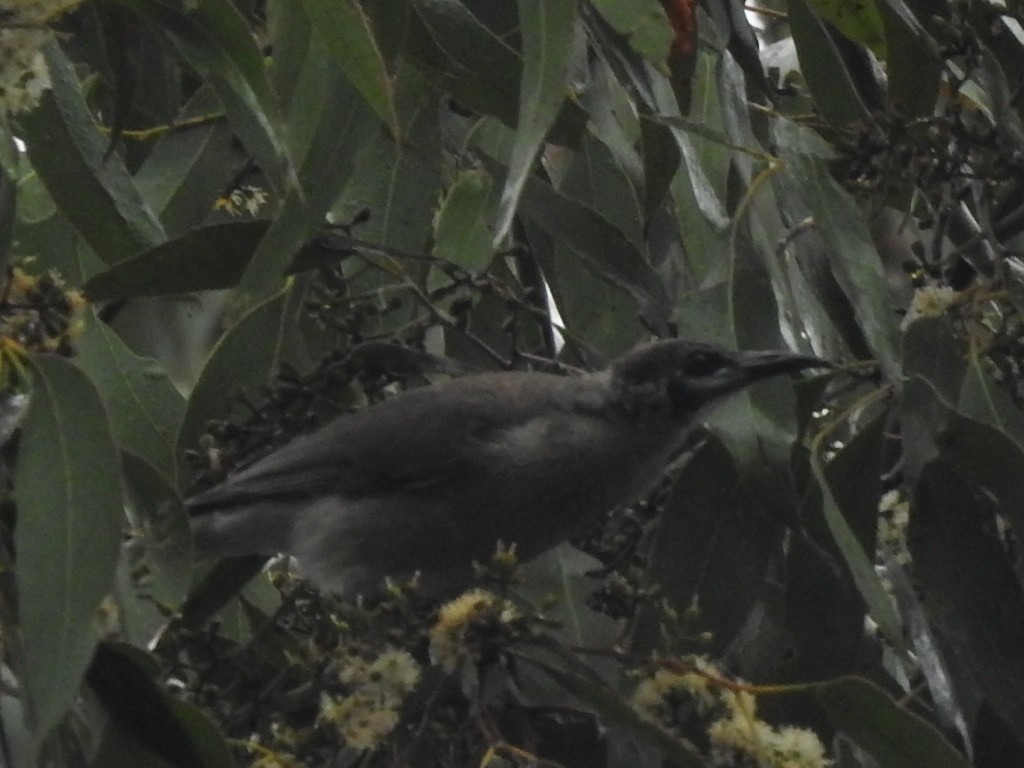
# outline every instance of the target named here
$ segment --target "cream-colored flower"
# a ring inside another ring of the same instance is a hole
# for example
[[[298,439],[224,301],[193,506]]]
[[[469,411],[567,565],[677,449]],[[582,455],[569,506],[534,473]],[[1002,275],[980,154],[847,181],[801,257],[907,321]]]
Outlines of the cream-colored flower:
[[[457,598],[441,607],[437,621],[430,631],[430,659],[450,674],[468,661],[478,662],[479,648],[469,647],[466,641],[471,627],[485,623],[510,624],[522,616],[512,603],[484,590],[474,589],[464,593]]]
[[[399,722],[398,712],[393,708],[383,707],[373,697],[357,694],[338,699],[323,693],[321,697],[320,718],[335,725],[347,744],[353,748],[361,750],[372,750],[381,744],[385,737],[391,733]]]
[[[810,730],[791,726],[784,726],[775,733],[772,743],[772,749],[781,768],[823,768],[831,762],[826,758],[824,746],[815,732]]]
[[[672,699],[681,694],[694,701],[700,711],[707,711],[717,703],[718,698],[708,683],[708,674],[718,677],[722,673],[705,657],[695,656],[686,660],[694,666],[695,670],[685,672],[662,668],[655,671],[654,675],[644,679],[637,687],[631,699],[632,706],[642,716],[650,720],[664,722],[670,714]]]
[[[52,34],[46,29],[16,28],[0,30],[0,110],[13,114],[30,110],[37,105],[43,92],[51,87],[50,74],[41,50],[43,44]]]
[[[370,677],[376,680],[377,685],[399,693],[403,696],[414,688],[421,676],[420,666],[407,651],[388,648],[379,655],[369,666]]]
[[[777,729],[756,717],[756,699],[749,692],[730,692],[722,697],[729,711],[729,715],[713,723],[707,731],[714,751],[722,756],[737,753],[745,757],[761,768],[824,768],[831,763],[826,757],[824,747],[815,733],[806,729],[788,726]]]
[[[915,291],[909,307],[901,323],[901,327],[905,329],[917,319],[927,317],[937,317],[942,315],[959,300],[959,293],[946,286],[924,286]]]
[[[369,662],[356,654],[346,658],[339,672],[339,679],[352,688],[351,694],[341,699],[322,694],[320,719],[334,724],[348,745],[356,749],[367,750],[377,747],[399,722],[399,710],[405,698],[420,680],[420,667],[408,652],[389,647]]]

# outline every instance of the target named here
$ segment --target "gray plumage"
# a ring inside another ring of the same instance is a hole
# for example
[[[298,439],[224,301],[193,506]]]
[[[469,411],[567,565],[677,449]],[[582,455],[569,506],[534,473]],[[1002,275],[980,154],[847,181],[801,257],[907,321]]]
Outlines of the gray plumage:
[[[419,570],[426,588],[436,591],[458,586],[470,578],[473,561],[487,561],[498,540],[516,544],[520,556],[528,560],[569,537],[579,525],[634,499],[659,476],[705,405],[760,378],[825,364],[816,358],[788,353],[728,352],[706,345],[676,340],[651,343],[619,358],[603,371],[572,378],[524,371],[472,375],[407,392],[357,413],[343,416],[312,433],[299,438],[187,502],[198,557],[284,552],[296,557],[301,571],[324,588],[349,596],[376,592],[385,576],[405,577]]]

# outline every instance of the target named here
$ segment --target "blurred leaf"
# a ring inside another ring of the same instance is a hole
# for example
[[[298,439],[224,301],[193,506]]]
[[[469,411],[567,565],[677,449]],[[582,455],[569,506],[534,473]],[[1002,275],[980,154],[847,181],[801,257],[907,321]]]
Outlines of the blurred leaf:
[[[786,625],[797,648],[781,665],[782,680],[814,681],[849,673],[863,664],[865,598],[851,581],[844,561],[861,559],[861,554],[845,554],[840,541],[834,538],[820,488],[812,486],[800,511],[800,520],[804,535],[795,536],[786,562],[787,572],[785,599]],[[840,505],[857,549],[862,553],[875,552],[885,430],[888,415],[884,412],[867,417],[857,433],[823,468],[835,501]]]
[[[569,646],[584,646],[595,649],[612,647],[618,635],[618,622],[590,607],[587,603],[588,598],[601,585],[601,581],[591,575],[600,571],[603,566],[598,560],[565,542],[559,546],[520,566],[518,573],[523,582],[515,590],[535,605],[545,605],[552,599],[556,600],[554,607],[544,609],[544,616],[560,625],[549,635]]]
[[[883,689],[863,678],[847,677],[812,686],[814,696],[838,729],[873,756],[881,768],[967,768],[970,764],[942,736],[934,726],[896,703]]]
[[[121,532],[122,506],[119,459],[102,401],[85,374],[65,359],[44,355],[31,360],[33,383],[30,409],[24,422],[13,484],[19,516],[14,534],[20,629],[25,668],[17,670],[32,710],[36,739],[44,737],[77,698],[79,684],[99,637],[114,619],[115,606],[103,604],[113,585]]]
[[[203,88],[185,105],[180,119],[187,124],[172,130],[158,140],[135,175],[136,184],[171,236],[183,233],[199,225],[211,212],[217,198],[226,193],[246,161],[246,157],[235,145],[235,138],[226,122],[219,118],[205,124],[188,125],[189,120],[203,121],[219,114],[221,107],[210,89]]]
[[[495,205],[492,176],[483,169],[473,168],[461,172],[449,189],[438,210],[434,231],[434,255],[473,271],[485,269],[493,257],[493,233],[491,227]]]
[[[122,456],[130,535],[122,542],[122,555],[118,567],[117,590],[121,613],[120,618],[123,635],[140,647],[148,647],[166,626],[168,619],[184,601],[192,580],[192,554],[191,536],[186,514],[177,495],[176,487],[145,461],[126,451]]]
[[[704,417],[731,453],[748,494],[773,515],[783,520],[793,513],[795,494],[789,468],[796,423],[795,400],[791,385],[782,378],[762,382],[715,405]],[[719,344],[734,349],[778,349],[784,347],[777,321],[778,312],[772,291],[764,290],[765,274],[758,269],[732,267],[726,273],[726,280],[706,289],[684,294],[677,304],[675,317],[681,336]]]
[[[439,81],[442,90],[449,91],[465,106],[485,114],[492,114],[510,127],[516,124],[522,64],[520,53],[473,15],[465,5],[457,0],[407,0],[416,13],[406,44],[410,54],[423,68],[425,78]]]
[[[325,215],[352,174],[367,136],[372,134],[375,122],[343,78],[340,70],[325,54],[324,45],[317,35],[312,35],[304,70],[293,98],[291,118],[300,125],[315,126],[301,156],[296,153],[300,163],[298,173],[300,186],[289,190],[278,212],[239,279],[239,287],[244,295],[258,299],[279,288],[290,264],[304,243],[323,223]]]
[[[187,293],[199,291],[228,288],[237,284],[256,247],[266,234],[269,223],[264,221],[224,223],[192,230],[123,262],[85,282],[82,288],[87,297],[93,301]]]
[[[858,538],[858,531],[851,526],[850,520],[863,520],[863,508],[856,510],[851,508],[858,494],[852,494],[849,498],[836,494],[821,462],[820,445],[815,441],[811,457],[811,469],[822,495],[824,515],[833,539],[842,555],[858,589],[867,604],[869,612],[887,641],[899,652],[905,655],[907,650],[899,617],[874,567],[873,541],[865,542]]]
[[[870,120],[870,110],[860,95],[854,75],[850,72],[842,53],[823,22],[811,10],[806,0],[791,0],[787,6],[790,29],[795,43],[800,64],[800,71],[814,100],[815,106],[831,125],[839,127]]]
[[[606,726],[626,729],[636,733],[657,746],[678,765],[699,768],[706,764],[696,748],[684,740],[674,736],[656,724],[643,718],[619,693],[594,681],[591,677],[585,676],[577,671],[561,668],[530,655],[520,655],[524,661],[536,666],[558,683],[564,690],[587,704],[600,714]]]
[[[15,194],[11,200],[16,200],[16,213],[18,221],[29,225],[41,223],[53,217],[57,212],[56,206],[39,175],[31,167],[27,161],[19,164],[25,169],[17,180]],[[8,178],[5,173],[4,178]]]
[[[679,166],[681,155],[668,127],[659,123],[648,117],[642,117],[640,123],[641,128],[642,156],[644,167],[644,196],[643,205],[645,226],[653,217],[656,211],[665,201]]]
[[[572,338],[607,360],[632,348],[645,336],[645,331],[638,321],[641,305],[624,287],[611,283],[594,264],[571,245],[563,242],[554,242],[549,257],[545,255],[541,262],[555,303]]]
[[[940,453],[964,475],[984,488],[989,495],[997,501],[1015,529],[1024,529],[1024,473],[1020,472],[1024,464],[1024,448],[1003,431],[989,424],[966,418],[952,411],[946,411],[942,420],[933,424]]]
[[[1024,593],[1009,561],[1004,546],[996,532],[995,509],[987,495],[955,464],[941,459],[925,468],[914,490],[908,542],[914,561],[915,582],[926,610],[939,632],[948,640],[951,652],[967,664],[996,713],[1004,720],[1020,743],[1024,743],[1024,692],[1018,682],[1024,675]]]
[[[665,312],[664,285],[646,259],[642,251],[619,230],[591,208],[561,194],[540,179],[532,178],[525,185],[521,205],[521,214],[533,220],[557,241],[563,243],[579,256],[595,275],[629,295],[644,309],[659,307]]]
[[[501,247],[510,230],[523,190],[548,131],[554,122],[566,94],[571,56],[574,49],[577,7],[575,0],[550,0],[539,4],[531,0],[519,0],[518,4],[523,45],[523,66],[519,105],[519,117],[507,176],[502,194],[494,241],[496,247]]]
[[[16,182],[1,165],[0,168],[0,266],[8,265],[10,258],[10,252],[17,213],[17,198],[20,192],[21,184],[20,180]],[[52,202],[48,203],[47,208],[53,208]],[[0,142],[4,141],[6,137],[0,136]],[[41,185],[36,184],[37,189]],[[44,192],[43,197],[47,197]]]
[[[90,314],[85,321],[85,332],[78,339],[79,356],[75,360],[97,388],[107,407],[115,437],[120,447],[144,459],[160,472],[172,486],[176,486],[176,469],[175,440],[184,409],[184,400],[156,361],[136,356],[110,328]]]
[[[615,154],[610,146],[588,133],[566,163],[557,186],[558,194],[583,205],[597,213],[626,237],[632,246],[642,253],[644,249],[644,223],[640,191],[625,164],[629,161]],[[527,186],[535,185],[532,179]]]
[[[808,0],[808,6],[820,17],[834,26],[846,37],[864,45],[883,61],[887,59],[887,50],[884,26],[879,10],[874,0]]]
[[[21,115],[18,120],[19,133],[24,140],[32,165],[63,214],[102,260],[109,264],[116,263],[145,248],[154,246],[166,239],[162,227],[145,202],[118,156],[105,157],[106,142],[90,112],[72,65],[56,43],[51,41],[43,48],[54,89],[44,92],[36,109]]]
[[[196,448],[200,436],[206,431],[208,420],[227,417],[226,409],[229,394],[247,391],[254,395],[269,382],[288,352],[284,332],[290,290],[283,290],[250,309],[227,331],[214,348],[190,396],[177,438],[176,454],[179,458],[179,487],[187,488],[191,473],[184,459],[185,451]]]
[[[151,659],[139,649],[121,644],[105,643],[100,645],[89,670],[88,683],[111,718],[95,757],[90,764],[91,768],[112,768],[129,764],[136,766],[177,766],[181,768],[227,768],[234,764],[226,744],[209,718],[192,705],[170,697],[153,678],[156,671]]]
[[[175,629],[182,628],[198,629],[227,606],[238,593],[262,571],[267,561],[267,556],[255,555],[244,557],[228,558],[218,561],[199,579],[183,604],[173,626]],[[224,634],[231,635],[230,629]]]
[[[832,251],[832,271],[851,304],[864,336],[888,378],[893,381],[899,380],[901,367],[898,352],[899,335],[885,274],[878,253],[873,244],[859,207],[850,196],[831,176],[824,159],[828,150],[818,138],[808,131],[784,120],[776,122],[775,134],[780,146],[782,159],[804,193],[806,202],[813,214],[816,227]]]
[[[2,735],[4,742],[5,757],[9,760],[9,766],[31,766],[36,765],[35,744],[27,725],[26,704],[24,697],[3,693],[0,697],[0,720],[3,724]]]
[[[1004,388],[998,385],[984,368],[985,358],[973,351],[968,355],[966,372],[956,409],[966,417],[988,424],[1015,441],[1024,451],[1024,415],[1007,393]]]
[[[959,399],[961,390],[965,386],[967,365],[965,345],[955,337],[950,318],[944,317],[917,318],[907,329],[903,337],[903,364],[908,377],[918,376],[925,380],[949,403],[955,403]]]
[[[928,35],[901,0],[878,0],[878,7],[884,27],[886,38],[886,70],[890,100],[909,117],[927,117],[933,114],[939,94],[939,88],[943,70],[943,62],[936,43]]]
[[[693,604],[699,608],[699,629],[713,634],[711,652],[716,655],[723,653],[746,622],[753,607],[762,598],[770,556],[779,545],[782,528],[742,489],[732,457],[721,441],[712,436],[705,441],[676,477],[672,490],[664,505],[652,544],[647,575],[678,614],[683,615]],[[664,638],[656,636],[650,617],[643,621],[631,651],[642,655],[664,647]]]
[[[661,3],[656,0],[628,0],[624,2],[616,2],[612,0],[596,0],[593,5],[601,15],[615,30],[626,38],[630,46],[638,53],[660,69],[664,70],[673,39],[673,32]]]
[[[356,0],[301,0],[313,26],[326,44],[327,50],[343,71],[347,80],[354,86],[381,120],[388,126],[392,136],[399,141],[403,136],[397,110],[395,88],[368,17]]]
[[[171,35],[182,54],[217,94],[231,127],[254,158],[271,185],[279,194],[295,183],[294,171],[277,131],[280,109],[269,83],[263,58],[244,18],[230,0],[197,0],[189,4],[185,13],[159,0],[116,0],[158,25]]]

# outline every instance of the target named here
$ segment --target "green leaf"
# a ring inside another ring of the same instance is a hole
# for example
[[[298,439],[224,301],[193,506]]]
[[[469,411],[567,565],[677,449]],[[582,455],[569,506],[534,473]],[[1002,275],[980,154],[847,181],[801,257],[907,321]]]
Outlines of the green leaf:
[[[145,248],[154,246],[166,239],[162,227],[139,193],[119,156],[105,157],[107,142],[92,117],[72,65],[56,43],[51,41],[43,48],[53,85],[52,90],[46,91],[35,109],[18,117],[19,134],[24,141],[32,165],[63,214],[102,260],[109,264],[116,263]]]
[[[177,438],[180,486],[186,489],[190,471],[184,460],[185,451],[197,448],[199,437],[206,431],[208,420],[227,417],[228,394],[243,391],[255,394],[270,381],[286,354],[285,343],[286,314],[290,291],[283,290],[251,308],[226,332],[212,351],[190,396]]]
[[[135,183],[151,207],[159,216],[169,235],[180,234],[202,223],[214,209],[214,203],[234,182],[248,158],[240,149],[228,124],[221,118],[210,123],[173,130],[163,135],[156,143],[135,175]],[[185,106],[181,117],[183,121],[204,119],[219,113],[221,108],[211,89],[202,87]]]
[[[832,177],[824,159],[828,151],[813,133],[785,120],[778,120],[775,133],[780,146],[782,159],[805,196],[805,202],[813,214],[816,227],[832,252],[831,263],[833,274],[852,306],[863,335],[887,376],[894,381],[899,380],[901,367],[898,352],[899,333],[885,273],[860,209],[856,202]]]
[[[597,11],[613,28],[627,39],[630,46],[638,53],[663,71],[667,71],[665,63],[668,58],[674,35],[661,3],[656,0],[596,0],[593,4]]]
[[[117,588],[122,636],[140,647],[147,647],[166,628],[168,616],[184,602],[192,581],[193,559],[191,536],[187,515],[177,495],[177,488],[148,463],[132,454],[125,451],[122,455],[128,515],[132,534],[122,543],[122,556],[118,567]]]
[[[106,404],[115,438],[120,447],[144,459],[158,471],[170,485],[176,486],[176,469],[175,440],[184,409],[184,400],[156,361],[136,356],[108,326],[89,315],[85,322],[85,332],[78,339],[79,355],[75,362],[90,378]]]
[[[620,230],[591,208],[558,192],[539,178],[531,178],[526,182],[521,204],[521,213],[535,222],[557,241],[565,244],[584,261],[594,274],[634,298],[639,307],[664,306],[665,285],[645,258],[644,252]]]
[[[552,679],[568,693],[586,703],[601,715],[604,724],[629,730],[660,749],[677,764],[691,768],[700,768],[707,763],[694,746],[681,738],[677,738],[656,724],[645,719],[617,692],[597,682],[593,678],[574,670],[564,669],[530,655],[518,655],[521,659],[537,667]]]
[[[949,404],[957,401],[966,379],[966,354],[961,341],[956,338],[949,317],[924,317],[916,320],[908,327],[903,337],[903,363],[908,378],[916,376],[926,380]]]
[[[834,500],[841,508],[848,538],[836,539],[832,534],[832,521],[827,517],[836,510],[826,510],[820,489],[812,485],[799,512],[799,519],[805,535],[795,536],[787,560],[785,623],[795,648],[779,666],[780,679],[814,681],[830,678],[862,667],[863,631],[866,597],[850,586],[848,574],[842,563],[861,562],[876,548],[879,498],[882,492],[883,451],[888,414],[866,414],[857,433],[823,468]],[[853,548],[852,554],[844,551],[844,547]]]
[[[239,279],[239,286],[244,295],[260,298],[279,288],[295,256],[307,240],[323,223],[326,214],[353,173],[368,136],[373,138],[376,122],[344,78],[337,64],[326,56],[324,42],[315,34],[310,37],[308,54],[294,95],[289,119],[308,133],[308,141],[295,149],[295,155],[300,158],[299,186],[290,190],[284,198],[281,207]]]
[[[351,82],[381,120],[387,124],[393,137],[400,141],[402,136],[397,107],[395,86],[375,37],[369,18],[356,0],[301,0],[313,26],[326,43],[328,51]]]
[[[606,221],[622,233],[639,252],[644,252],[644,223],[639,179],[634,178],[628,165],[628,160],[614,153],[611,147],[588,132],[562,169],[557,187],[560,195],[577,202],[596,212]]]
[[[936,43],[927,33],[901,0],[880,0],[879,8],[886,36],[886,71],[890,100],[901,107],[901,113],[911,117],[930,117],[934,112],[943,71],[943,62]]]
[[[208,717],[192,705],[171,697],[154,680],[151,660],[140,649],[125,645],[106,643],[101,645],[89,673],[89,684],[111,719],[91,763],[91,768],[102,768],[129,765],[150,768],[187,765],[196,768],[224,768],[233,765],[230,752],[223,738]]]
[[[740,485],[734,460],[721,441],[713,436],[705,441],[676,477],[672,490],[664,505],[652,542],[647,574],[673,609],[681,616],[693,605],[699,605],[701,630],[710,632],[713,639],[708,651],[714,654],[723,653],[750,618],[750,611],[761,598],[771,555],[779,545],[781,527]],[[643,618],[631,651],[641,655],[663,649],[663,639],[653,616]]]
[[[967,768],[970,764],[942,736],[934,726],[899,705],[878,686],[862,678],[846,677],[812,687],[815,698],[838,729],[871,754],[882,768]]]
[[[280,193],[296,182],[292,165],[277,131],[280,109],[269,83],[263,58],[245,19],[229,0],[197,0],[188,6],[188,12],[182,13],[161,0],[117,0],[168,32],[183,55],[217,94],[233,130],[252,155],[274,189]]]
[[[854,517],[840,505],[840,500],[849,503],[847,499],[837,499],[818,454],[821,446],[815,445],[811,457],[811,470],[822,494],[824,515],[830,531],[871,614],[887,641],[902,654],[907,654],[907,649],[899,617],[874,568],[872,552],[868,552],[846,516]]]
[[[850,72],[840,51],[821,20],[813,13],[805,0],[790,0],[787,6],[789,23],[799,60],[801,73],[815,102],[815,106],[830,124],[839,127],[870,120],[870,110],[859,94],[854,77]]]
[[[83,372],[61,357],[41,356],[30,361],[33,378],[31,404],[23,425],[13,488],[19,516],[14,534],[20,629],[25,668],[17,670],[32,710],[36,737],[42,739],[78,697],[79,685],[95,646],[112,616],[113,607],[100,607],[113,587],[123,518],[119,458],[100,397]]]
[[[256,248],[267,232],[270,223],[263,221],[218,224],[189,231],[163,244],[120,263],[84,282],[83,292],[93,301],[187,293],[233,287],[240,279]]]
[[[538,254],[554,299],[570,338],[585,345],[588,350],[596,352],[601,358],[608,360],[633,348],[647,334],[637,321],[641,306],[636,297],[616,281],[609,280],[603,269],[574,243],[559,241],[552,243],[549,254]]]
[[[887,60],[887,50],[884,26],[879,10],[874,0],[808,0],[808,6],[820,17],[829,22],[848,38],[866,46],[881,60]]]
[[[544,605],[554,599],[554,606],[544,609],[544,616],[559,625],[549,632],[550,637],[571,646],[586,646],[592,648],[611,648],[620,633],[617,622],[587,605],[587,599],[602,583],[592,575],[601,571],[602,564],[597,560],[566,542],[519,567],[518,574],[523,581],[516,589],[516,593],[526,598],[535,606]]]
[[[474,16],[460,0],[408,0],[414,12],[406,45],[409,54],[423,70],[424,76],[438,84],[439,90],[450,92],[460,103],[481,113],[493,115],[509,126],[515,126],[522,67],[522,59],[518,51]]]
[[[492,176],[483,169],[473,168],[461,172],[449,189],[438,211],[434,231],[434,255],[473,271],[484,270],[493,258],[493,235],[490,225],[493,219],[494,201]]]
[[[973,350],[968,356],[966,372],[956,409],[966,417],[989,424],[1013,440],[1024,450],[1024,415],[1004,389],[996,383],[984,368],[985,358]]]
[[[509,232],[525,185],[548,131],[554,123],[566,94],[571,56],[574,49],[577,10],[575,0],[548,0],[540,4],[534,0],[518,0],[522,39],[523,69],[520,89],[519,118],[507,177],[501,199],[499,217],[494,241],[496,247],[501,247]]]
[[[1024,691],[1018,682],[1024,677],[1024,593],[997,532],[996,509],[990,498],[955,461],[938,460],[926,467],[915,487],[907,539],[914,562],[915,589],[919,590],[925,609],[953,655],[966,666],[996,712],[1021,741],[1024,734]],[[1021,514],[1017,514],[1014,527],[1018,525]],[[1023,466],[1018,460],[1016,472]]]

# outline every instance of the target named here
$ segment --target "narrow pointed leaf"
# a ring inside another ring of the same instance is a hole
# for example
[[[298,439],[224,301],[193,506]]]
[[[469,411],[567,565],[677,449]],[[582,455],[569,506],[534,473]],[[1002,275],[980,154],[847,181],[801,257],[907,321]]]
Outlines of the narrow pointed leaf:
[[[42,356],[31,361],[33,384],[31,406],[24,422],[15,472],[14,494],[19,512],[14,537],[17,555],[16,578],[18,587],[20,629],[25,668],[18,671],[32,707],[37,739],[45,735],[77,698],[79,685],[94,648],[104,629],[103,611],[113,611],[100,605],[112,589],[120,542],[122,514],[119,458],[101,399],[84,373],[63,358]]]
[[[494,240],[496,247],[500,247],[510,230],[520,197],[538,154],[565,98],[576,27],[576,0],[548,0],[540,4],[534,0],[518,0],[523,44],[523,70],[520,90],[519,117],[509,170],[500,205],[500,212]]]

